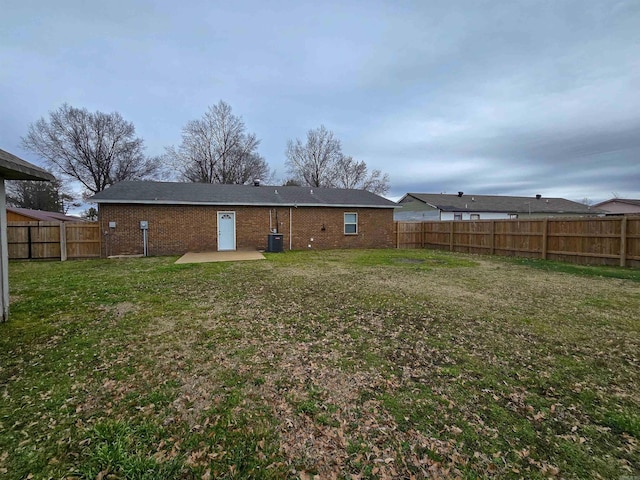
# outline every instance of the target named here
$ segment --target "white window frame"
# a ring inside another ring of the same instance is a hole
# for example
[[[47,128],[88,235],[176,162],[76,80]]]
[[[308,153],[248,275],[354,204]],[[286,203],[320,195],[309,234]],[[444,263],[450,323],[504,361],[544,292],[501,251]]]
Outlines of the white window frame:
[[[464,218],[463,217],[462,213],[454,213],[454,221],[460,221]]]
[[[344,228],[343,230],[345,235],[358,235],[358,213],[356,212],[345,212],[343,217],[344,221]],[[347,222],[347,215],[355,215],[355,222]],[[355,225],[355,232],[347,232],[347,225]]]
[[[474,214],[470,214],[470,220],[480,220],[480,214],[476,213],[472,213]]]
[[[509,219],[518,219],[518,214],[516,213],[517,214],[511,213],[513,214],[509,214]]]

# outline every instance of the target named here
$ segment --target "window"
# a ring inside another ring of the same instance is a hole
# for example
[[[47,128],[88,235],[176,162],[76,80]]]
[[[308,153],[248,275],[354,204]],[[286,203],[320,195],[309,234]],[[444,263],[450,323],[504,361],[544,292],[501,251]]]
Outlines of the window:
[[[358,233],[357,222],[357,213],[344,213],[344,234],[352,234],[354,235]]]
[[[509,214],[509,219],[516,219],[518,218],[518,214]]]
[[[462,220],[462,214],[460,213],[454,213],[454,221],[458,220]]]
[[[480,218],[480,214],[471,214],[470,216],[470,220],[479,220]]]

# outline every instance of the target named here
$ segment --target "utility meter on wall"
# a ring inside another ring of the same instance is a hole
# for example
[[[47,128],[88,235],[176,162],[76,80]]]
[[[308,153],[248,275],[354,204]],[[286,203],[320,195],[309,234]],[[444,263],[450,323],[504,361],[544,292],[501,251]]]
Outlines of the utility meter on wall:
[[[148,228],[148,221],[140,221],[140,229],[143,230],[147,230]]]

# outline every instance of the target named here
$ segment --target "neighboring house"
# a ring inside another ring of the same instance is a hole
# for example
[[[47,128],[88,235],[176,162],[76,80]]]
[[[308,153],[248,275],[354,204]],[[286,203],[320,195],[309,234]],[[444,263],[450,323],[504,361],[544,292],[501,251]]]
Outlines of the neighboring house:
[[[613,198],[595,205],[592,207],[602,210],[609,215],[617,215],[640,214],[640,199],[625,199]]]
[[[394,212],[394,221],[430,221],[503,219],[574,216],[588,216],[604,213],[592,207],[561,198],[546,198],[539,195],[532,197],[498,196],[492,195],[467,195],[462,192],[456,194],[407,193],[398,202],[401,207]]]
[[[2,321],[7,321],[9,313],[9,294],[8,261],[7,222],[5,179],[10,180],[20,180],[53,181],[54,177],[48,172],[10,153],[0,149],[0,313]]]
[[[393,210],[397,205],[391,201],[364,190],[316,188],[293,186],[230,185],[218,184],[155,182],[148,181],[131,182],[120,182],[93,196],[90,200],[97,203],[100,227],[104,235],[103,252],[104,256],[148,253],[152,255],[182,254],[188,251],[263,249],[267,246],[269,233],[279,233],[284,249],[375,248],[394,246]]]
[[[7,222],[32,222],[36,221],[53,222],[70,222],[85,221],[81,217],[69,216],[62,213],[37,210],[14,207],[7,207]]]

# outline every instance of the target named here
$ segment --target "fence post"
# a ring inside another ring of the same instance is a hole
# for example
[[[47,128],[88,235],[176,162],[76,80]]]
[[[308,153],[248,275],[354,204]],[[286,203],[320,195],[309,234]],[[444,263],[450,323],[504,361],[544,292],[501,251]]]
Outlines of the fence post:
[[[623,215],[621,222],[620,255],[620,266],[625,268],[626,264],[626,255],[627,233],[627,217]]]
[[[425,222],[421,222],[421,248],[424,249],[425,247],[425,226],[426,226]]]
[[[543,223],[543,228],[542,247],[541,258],[544,260],[548,259],[547,258],[548,242],[548,218],[544,218]]]
[[[32,234],[31,225],[27,225],[27,234],[28,250],[28,254],[27,258],[32,260]]]
[[[490,235],[490,253],[492,256],[495,252],[495,225],[496,221],[495,220],[491,220]]]
[[[66,226],[65,222],[60,222],[59,228],[60,246],[60,257],[61,261],[67,261],[67,251],[66,230]]]
[[[400,223],[399,222],[395,222],[396,232],[396,248],[399,249],[400,247],[400,236],[399,227]]]
[[[450,251],[453,251],[454,249],[454,225],[455,221],[451,221],[450,224]]]

